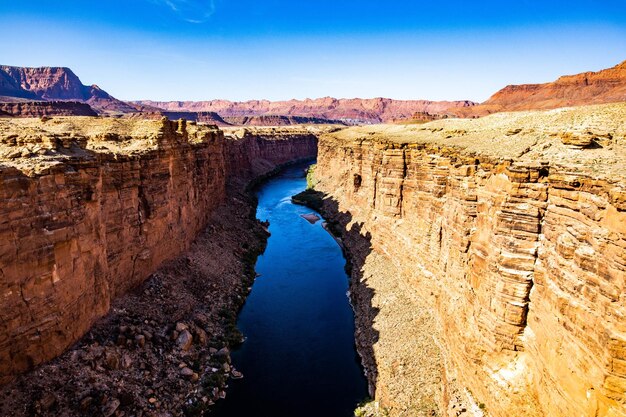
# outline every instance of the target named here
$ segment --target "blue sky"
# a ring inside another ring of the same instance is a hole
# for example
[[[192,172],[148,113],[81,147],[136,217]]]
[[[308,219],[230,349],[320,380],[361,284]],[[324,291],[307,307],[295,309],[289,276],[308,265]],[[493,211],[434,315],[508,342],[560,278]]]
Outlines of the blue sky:
[[[0,0],[0,26],[5,36],[0,45],[0,64],[27,66],[68,66],[87,84],[95,83],[120,99],[195,100],[219,98],[237,100],[267,98],[272,100],[313,97],[388,97],[402,99],[467,99],[482,101],[507,84],[551,81],[560,75],[610,67],[626,59],[626,0],[580,0],[420,1],[320,0],[310,1],[262,0],[62,0],[58,1],[40,0],[20,1]]]

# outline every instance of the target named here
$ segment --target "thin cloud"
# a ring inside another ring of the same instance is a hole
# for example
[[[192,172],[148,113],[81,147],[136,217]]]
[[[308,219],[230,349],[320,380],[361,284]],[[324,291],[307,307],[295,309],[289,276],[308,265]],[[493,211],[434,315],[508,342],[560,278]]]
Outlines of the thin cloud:
[[[196,24],[200,24],[208,21],[215,12],[216,8],[215,4],[215,0],[150,0],[152,3],[167,7],[176,14],[183,20],[189,23]]]

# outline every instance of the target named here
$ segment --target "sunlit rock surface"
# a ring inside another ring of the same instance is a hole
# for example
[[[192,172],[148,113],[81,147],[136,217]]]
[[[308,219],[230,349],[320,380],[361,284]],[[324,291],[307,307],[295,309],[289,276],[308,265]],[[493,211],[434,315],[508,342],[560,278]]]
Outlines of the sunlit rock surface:
[[[626,416],[626,292],[626,103],[537,112],[499,114],[475,120],[441,120],[418,126],[379,126],[351,128],[321,137],[315,175],[316,189],[326,193],[325,206],[345,228],[344,241],[360,269],[353,271],[353,292],[357,313],[357,341],[375,389],[377,405],[395,415],[421,415],[437,403],[441,412],[451,415],[540,416]],[[406,395],[418,384],[424,387],[417,396]],[[423,355],[432,359],[428,365],[414,359]],[[389,267],[380,266],[382,256]],[[362,243],[371,239],[371,249]],[[418,341],[414,333],[425,336]]]

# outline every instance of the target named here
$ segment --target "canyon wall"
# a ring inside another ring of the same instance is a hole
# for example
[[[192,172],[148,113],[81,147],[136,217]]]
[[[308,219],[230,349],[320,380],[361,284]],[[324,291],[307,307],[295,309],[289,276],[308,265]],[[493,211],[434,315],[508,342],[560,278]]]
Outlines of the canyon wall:
[[[320,138],[315,188],[326,193],[325,208],[344,228],[343,237],[347,249],[357,251],[352,292],[357,312],[368,320],[357,319],[357,340],[365,357],[365,365],[374,386],[377,404],[394,415],[405,415],[408,407],[396,401],[429,370],[401,357],[413,340],[397,335],[419,333],[439,345],[440,355],[423,352],[416,342],[412,356],[428,355],[440,363],[440,373],[429,382],[440,387],[441,393],[433,396],[447,415],[540,416],[626,416],[626,180],[623,168],[626,164],[625,104],[547,112],[501,114],[480,119],[439,121],[416,127],[390,127],[352,128]],[[377,269],[398,272],[387,276],[399,289],[391,290],[388,282],[374,279],[372,269],[382,256],[388,266]],[[414,299],[401,322],[387,323],[394,309],[402,308],[403,298]],[[413,404],[407,415],[419,415],[427,404]],[[466,405],[461,408],[451,406],[452,396],[458,394]]]
[[[107,313],[112,300],[142,282],[164,262],[177,256],[191,244],[213,211],[225,201],[227,180],[244,172],[256,173],[259,166],[267,170],[295,159],[315,156],[316,137],[308,135],[299,142],[297,134],[276,143],[270,137],[245,139],[242,145],[236,137],[224,138],[223,132],[215,128],[180,122],[86,118],[56,118],[46,121],[35,119],[6,119],[0,122],[0,266],[0,383],[59,354],[86,332],[96,319]],[[239,150],[253,154],[239,155]]]
[[[336,129],[329,126],[302,126],[291,128],[254,127],[246,128],[228,128],[224,130],[229,141],[226,151],[226,170],[232,178],[248,181],[269,174],[279,166],[288,162],[293,162],[301,159],[312,158],[317,155],[317,136]]]

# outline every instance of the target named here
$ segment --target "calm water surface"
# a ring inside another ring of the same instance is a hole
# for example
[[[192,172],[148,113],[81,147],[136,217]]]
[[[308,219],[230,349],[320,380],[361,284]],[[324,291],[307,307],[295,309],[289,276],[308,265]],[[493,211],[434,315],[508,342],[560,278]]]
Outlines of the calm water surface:
[[[233,353],[233,365],[245,375],[243,380],[230,381],[226,399],[218,402],[212,414],[221,417],[253,416],[258,417],[350,417],[357,403],[367,395],[367,386],[354,346],[354,317],[347,298],[348,278],[344,270],[345,261],[339,248],[332,238],[321,226],[321,221],[312,225],[299,215],[313,212],[307,208],[292,204],[289,197],[307,188],[304,173],[306,165],[288,167],[282,173],[263,184],[257,191],[258,203],[257,218],[270,221],[270,235],[266,251],[258,260],[256,269],[259,274],[238,320],[238,325],[247,339],[241,348]]]

